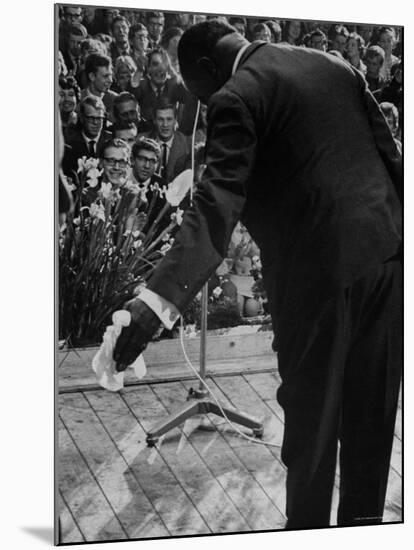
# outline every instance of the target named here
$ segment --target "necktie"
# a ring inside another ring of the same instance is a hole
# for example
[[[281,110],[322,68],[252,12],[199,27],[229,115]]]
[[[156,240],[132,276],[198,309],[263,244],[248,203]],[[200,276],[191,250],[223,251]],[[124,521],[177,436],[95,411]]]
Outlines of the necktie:
[[[90,141],[89,142],[89,154],[94,157],[95,157],[95,142],[96,141],[92,140]]]
[[[165,179],[167,179],[167,149],[168,147],[166,143],[163,143],[162,146],[162,155],[161,172],[161,176]]]

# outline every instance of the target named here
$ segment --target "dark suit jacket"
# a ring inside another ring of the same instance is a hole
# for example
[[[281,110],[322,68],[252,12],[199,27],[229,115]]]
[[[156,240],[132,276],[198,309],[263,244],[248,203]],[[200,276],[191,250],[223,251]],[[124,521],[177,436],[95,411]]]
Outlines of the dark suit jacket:
[[[186,169],[189,168],[191,143],[189,138],[183,135],[180,131],[175,131],[174,137],[168,159],[166,181],[168,185],[177,175]],[[156,140],[157,138],[156,134],[152,132],[147,132],[142,134],[152,139]]]
[[[393,256],[398,250],[401,239],[401,207],[394,184],[399,185],[400,156],[385,121],[362,76],[340,59],[312,49],[252,43],[243,54],[238,70],[210,100],[208,107],[208,130],[206,150],[207,168],[171,250],[162,261],[149,282],[148,288],[170,301],[182,312],[225,256],[233,228],[240,217],[261,249],[264,280],[274,321],[278,324],[312,311],[363,275],[365,271]]]
[[[73,176],[72,171],[76,172],[78,167],[78,159],[84,156],[89,157],[91,156],[87,147],[86,141],[83,139],[81,128],[79,126],[72,128],[72,131],[67,133],[65,141],[65,147],[62,165],[63,172],[69,177]],[[99,158],[101,155],[104,143],[111,138],[111,133],[103,129],[97,142],[95,158]]]

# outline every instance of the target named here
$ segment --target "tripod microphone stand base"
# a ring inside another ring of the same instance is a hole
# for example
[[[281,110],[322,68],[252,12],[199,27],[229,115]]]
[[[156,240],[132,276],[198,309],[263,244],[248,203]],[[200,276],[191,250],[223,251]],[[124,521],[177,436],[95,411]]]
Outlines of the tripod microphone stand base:
[[[155,446],[161,436],[170,430],[179,425],[189,418],[201,414],[205,414],[212,413],[222,417],[224,416],[222,411],[216,402],[208,398],[208,392],[205,390],[193,390],[191,387],[187,399],[188,403],[182,406],[167,419],[155,426],[152,430],[147,433],[146,442],[149,447]],[[224,413],[230,421],[252,429],[254,437],[262,438],[263,434],[263,424],[255,418],[245,413],[239,411],[231,407],[223,407]]]

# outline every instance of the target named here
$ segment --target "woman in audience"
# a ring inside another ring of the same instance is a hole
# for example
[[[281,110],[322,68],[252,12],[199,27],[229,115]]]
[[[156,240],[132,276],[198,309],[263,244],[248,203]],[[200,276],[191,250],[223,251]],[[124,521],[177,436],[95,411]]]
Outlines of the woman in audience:
[[[161,41],[161,45],[167,53],[170,59],[171,65],[174,70],[177,74],[180,74],[180,70],[179,66],[177,48],[181,37],[184,31],[178,27],[170,27],[165,30],[163,37]]]

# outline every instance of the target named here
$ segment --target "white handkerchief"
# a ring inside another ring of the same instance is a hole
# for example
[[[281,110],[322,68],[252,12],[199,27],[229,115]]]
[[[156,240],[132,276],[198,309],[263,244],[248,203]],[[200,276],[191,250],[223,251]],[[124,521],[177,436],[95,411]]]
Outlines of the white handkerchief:
[[[125,310],[113,312],[112,320],[113,324],[107,327],[103,337],[103,341],[97,353],[92,360],[92,367],[96,375],[97,381],[102,387],[111,391],[118,391],[123,388],[123,384],[125,371],[121,372],[116,372],[116,363],[113,359],[113,351],[118,337],[124,327],[129,325],[131,320],[130,312]],[[141,378],[146,374],[146,366],[142,354],[127,368],[133,368],[138,379]]]

